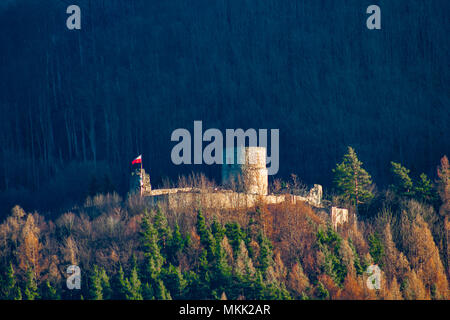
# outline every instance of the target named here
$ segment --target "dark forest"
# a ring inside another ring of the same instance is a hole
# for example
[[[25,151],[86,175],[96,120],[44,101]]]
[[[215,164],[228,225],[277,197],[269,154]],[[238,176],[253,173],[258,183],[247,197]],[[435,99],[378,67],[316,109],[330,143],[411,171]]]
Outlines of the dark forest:
[[[91,192],[114,191],[124,195],[128,189],[131,159],[142,153],[153,185],[160,185],[165,178],[176,180],[179,175],[200,171],[220,183],[220,170],[215,166],[174,166],[170,160],[170,133],[177,128],[192,130],[193,120],[202,120],[205,128],[275,128],[280,129],[280,172],[273,178],[287,178],[293,172],[306,184],[320,183],[326,188],[332,188],[332,169],[351,144],[380,189],[391,183],[389,171],[390,161],[402,163],[418,176],[422,171],[434,180],[439,159],[450,150],[449,76],[448,3],[444,1],[378,1],[383,8],[383,30],[372,32],[365,27],[365,6],[359,1],[251,1],[231,0],[227,1],[185,0],[157,1],[138,0],[128,1],[77,1],[83,10],[81,31],[70,31],[65,26],[67,3],[51,0],[35,1],[17,0],[3,3],[0,7],[1,40],[0,67],[0,204],[5,216],[16,203],[30,209],[51,210],[83,201]]]

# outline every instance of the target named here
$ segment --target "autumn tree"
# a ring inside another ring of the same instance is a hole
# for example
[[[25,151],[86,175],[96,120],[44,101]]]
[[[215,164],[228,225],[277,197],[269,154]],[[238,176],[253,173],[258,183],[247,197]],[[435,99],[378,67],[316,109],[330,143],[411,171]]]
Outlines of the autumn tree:
[[[449,161],[447,156],[443,156],[440,161],[440,165],[437,169],[437,174],[439,179],[437,181],[438,192],[442,202],[439,211],[440,214],[443,219],[443,227],[442,227],[444,235],[443,248],[445,265],[450,278],[450,235],[450,223],[449,219],[450,215],[450,168]]]

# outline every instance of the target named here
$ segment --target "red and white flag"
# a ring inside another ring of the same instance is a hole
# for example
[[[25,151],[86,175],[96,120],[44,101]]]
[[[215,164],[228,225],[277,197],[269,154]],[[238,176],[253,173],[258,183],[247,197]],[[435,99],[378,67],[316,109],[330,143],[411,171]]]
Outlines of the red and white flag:
[[[142,155],[140,155],[132,161],[132,165],[137,164],[143,163],[142,162]]]

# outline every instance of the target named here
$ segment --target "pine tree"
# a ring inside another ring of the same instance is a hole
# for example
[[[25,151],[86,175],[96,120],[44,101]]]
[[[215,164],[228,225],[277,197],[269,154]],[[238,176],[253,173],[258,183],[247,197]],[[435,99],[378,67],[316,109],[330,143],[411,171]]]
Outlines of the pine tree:
[[[206,225],[206,221],[200,209],[198,212],[197,218],[197,222],[196,226],[197,228],[197,232],[200,237],[200,241],[205,247],[207,251],[208,255],[208,260],[212,261],[214,259],[214,255],[215,241],[213,236],[210,230]]]
[[[405,197],[410,197],[414,195],[413,182],[409,175],[410,170],[404,167],[399,163],[391,162],[391,170],[394,176],[394,184],[390,186],[393,191],[398,195],[402,197],[407,196]]]
[[[34,300],[39,298],[38,289],[34,275],[31,268],[28,267],[26,273],[26,281],[24,291],[24,296],[25,300]]]
[[[172,263],[177,264],[178,262],[178,254],[184,249],[186,242],[180,232],[180,229],[178,224],[176,224],[171,236],[169,240],[167,252],[167,260]]]
[[[60,297],[57,292],[56,288],[53,287],[49,281],[50,280],[46,280],[41,291],[41,298],[44,300],[59,300],[60,298]]]
[[[104,300],[107,300],[111,299],[112,289],[111,291],[110,281],[108,276],[104,268],[103,267],[100,271],[99,276],[102,289],[102,296]]]
[[[187,281],[184,278],[179,268],[174,267],[171,263],[167,269],[163,269],[162,276],[163,281],[168,291],[171,292],[173,299],[182,299],[187,285]]]
[[[334,170],[333,168],[334,178],[334,183],[342,199],[357,207],[358,205],[369,202],[374,196],[372,192],[372,185],[371,176],[362,167],[362,162],[358,160],[356,153],[352,147],[348,147],[348,153],[344,156],[342,164],[338,164]]]
[[[158,300],[172,300],[172,298],[169,291],[166,288],[162,280],[158,280],[157,283],[157,285],[156,296]]]
[[[376,233],[372,234],[370,234],[368,238],[369,242],[370,250],[369,250],[371,257],[372,257],[375,264],[380,264],[380,267],[382,267],[382,263],[384,255],[384,247],[379,235]]]
[[[258,237],[258,238],[260,250],[259,255],[257,260],[258,262],[258,268],[261,270],[262,274],[266,274],[265,273],[268,268],[273,262],[273,258],[272,245],[269,239],[262,234],[262,232],[261,231]]]
[[[161,250],[164,250],[170,237],[171,231],[167,221],[166,217],[163,213],[161,207],[158,205],[154,219],[154,226],[158,234],[158,245],[160,246]]]
[[[427,176],[425,173],[422,173],[419,178],[419,179],[414,187],[415,198],[423,202],[434,203],[437,199],[437,195],[431,181]]]
[[[103,296],[102,281],[100,276],[100,272],[97,266],[98,265],[94,265],[92,270],[89,276],[89,282],[88,284],[89,288],[88,292],[88,296],[87,298],[91,300],[103,300]]]
[[[21,300],[22,296],[18,285],[15,278],[15,275],[12,263],[10,263],[8,268],[6,274],[5,278],[1,281],[1,285],[0,290],[1,294],[0,298],[2,299],[9,300]]]
[[[112,298],[115,300],[126,300],[130,294],[130,285],[128,281],[125,276],[122,266],[120,264],[119,270],[115,276],[114,278],[112,290],[113,290],[113,294]]]
[[[141,241],[144,253],[144,257],[145,259],[143,269],[143,277],[144,283],[148,283],[151,284],[153,280],[157,278],[161,272],[161,268],[164,263],[164,258],[160,252],[160,248],[158,244],[158,236],[157,232],[151,223],[149,215],[146,211],[142,220],[141,226],[142,230],[141,234]]]
[[[137,266],[135,265],[132,270],[131,273],[130,277],[128,281],[128,289],[127,300],[143,300],[143,297],[141,291],[141,282],[139,279],[137,270]]]
[[[234,257],[238,256],[240,245],[241,240],[245,239],[245,235],[240,226],[237,222],[231,222],[233,223],[228,223],[226,226],[226,235],[228,238],[233,249]]]

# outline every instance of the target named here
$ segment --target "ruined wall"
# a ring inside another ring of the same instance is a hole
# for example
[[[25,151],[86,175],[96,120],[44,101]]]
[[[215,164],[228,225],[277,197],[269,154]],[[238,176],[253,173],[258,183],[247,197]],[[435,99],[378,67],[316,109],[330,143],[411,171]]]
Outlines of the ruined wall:
[[[233,184],[242,186],[242,191],[249,194],[262,195],[268,195],[268,171],[266,167],[266,148],[262,147],[247,147],[245,148],[224,149],[224,163],[222,166],[222,181],[223,185],[228,185]],[[233,164],[228,164],[229,162],[233,162]]]
[[[151,206],[155,206],[158,204],[167,209],[172,210],[178,210],[186,208],[223,209],[223,210],[238,209],[245,209],[255,207],[258,203],[273,204],[278,204],[286,201],[292,203],[307,202],[307,199],[303,197],[287,194],[283,195],[273,195],[263,196],[254,194],[240,193],[230,191],[210,192],[197,192],[195,189],[188,192],[182,191],[174,192],[175,189],[170,189],[171,191],[167,193],[153,192],[151,196],[146,197],[147,204]]]
[[[142,169],[142,175],[141,177],[141,172],[139,168],[131,173],[130,182],[130,192],[133,193],[140,193],[141,187],[143,192],[143,193],[147,193],[151,191],[150,175],[145,172],[145,169]]]

